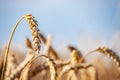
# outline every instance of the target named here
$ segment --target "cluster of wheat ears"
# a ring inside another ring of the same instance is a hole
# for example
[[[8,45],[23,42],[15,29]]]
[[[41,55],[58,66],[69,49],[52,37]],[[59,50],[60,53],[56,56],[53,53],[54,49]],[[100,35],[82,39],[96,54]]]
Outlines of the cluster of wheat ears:
[[[48,36],[48,39],[45,38],[38,28],[38,26],[37,22],[34,17],[30,14],[26,14],[18,20],[18,21],[14,27],[9,39],[7,46],[5,49],[4,57],[1,64],[2,64],[1,71],[0,70],[1,76],[0,74],[1,80],[99,80],[98,76],[99,76],[97,68],[92,64],[87,64],[85,61],[85,59],[89,54],[97,52],[101,53],[106,56],[110,57],[115,63],[117,65],[118,71],[118,75],[120,71],[120,60],[116,53],[110,49],[109,49],[106,47],[98,47],[98,48],[87,53],[87,55],[83,56],[76,48],[72,46],[68,46],[69,50],[71,51],[72,55],[71,59],[67,60],[61,60],[56,51],[52,48],[51,43],[51,35]],[[23,19],[26,19],[28,21],[30,28],[32,32],[33,42],[33,46],[32,43],[27,37],[26,42],[26,44],[29,50],[27,55],[26,55],[25,59],[18,64],[16,59],[14,55],[12,54],[11,53],[9,49],[10,49],[10,45],[12,40],[13,35],[18,25]],[[41,47],[41,42],[43,42],[44,43],[46,48],[45,47],[44,55],[40,53]],[[38,78],[34,79],[34,77],[38,74],[39,74]],[[36,65],[39,61],[39,65],[35,66],[33,65]],[[120,79],[116,79],[119,80],[120,80]]]

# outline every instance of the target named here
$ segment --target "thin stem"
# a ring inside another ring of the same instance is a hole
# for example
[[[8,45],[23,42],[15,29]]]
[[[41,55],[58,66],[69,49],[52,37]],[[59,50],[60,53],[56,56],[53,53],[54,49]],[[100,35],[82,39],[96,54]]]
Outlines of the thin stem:
[[[12,38],[17,27],[20,22],[24,17],[25,16],[22,17],[18,20],[11,33],[7,46],[6,52],[4,58],[3,67],[1,76],[1,80],[4,80],[4,76],[6,68],[7,63],[7,59],[9,52],[8,54],[10,46],[12,39]]]
[[[89,55],[97,51],[95,50],[88,52],[86,55],[79,60],[79,63],[83,62],[84,59]]]
[[[33,61],[40,57],[44,57],[46,60],[49,66],[50,70],[51,74],[52,75],[53,75],[53,79],[51,76],[51,80],[57,80],[57,76],[55,74],[54,76],[54,72],[51,72],[52,71],[51,68],[52,70],[51,66],[47,60],[48,57],[50,59],[48,56],[44,55],[37,54],[36,56],[31,59],[29,63],[27,63],[27,64],[24,68],[21,73],[21,75],[19,79],[20,80],[22,80],[25,70],[30,66],[31,66]],[[56,67],[54,66],[53,66],[54,68]]]

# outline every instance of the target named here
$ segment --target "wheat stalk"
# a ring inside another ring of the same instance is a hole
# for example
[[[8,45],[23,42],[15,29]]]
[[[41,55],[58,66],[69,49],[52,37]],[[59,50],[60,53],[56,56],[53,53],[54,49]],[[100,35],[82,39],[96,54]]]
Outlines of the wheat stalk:
[[[19,79],[20,80],[29,80],[29,75],[28,77],[29,73],[29,70],[31,66],[31,64],[30,64],[25,68],[23,69],[23,73],[22,71]]]
[[[75,71],[80,71],[78,70],[85,69],[86,70],[90,67],[92,67],[92,65],[86,65],[88,66],[82,65],[75,65],[77,66],[72,65],[68,65],[64,67],[58,77],[58,80],[60,80],[63,75],[71,71],[74,71],[74,77],[76,75]],[[70,76],[68,75],[69,78],[71,75],[70,73]],[[73,73],[72,72],[72,74],[73,74]],[[82,75],[81,74],[81,76],[82,76]]]
[[[51,76],[51,80],[57,80],[57,71],[55,65],[54,60],[45,55],[37,55],[37,56],[30,60],[29,63],[28,62],[26,66],[25,64],[23,71],[22,69],[21,75],[19,80],[22,80],[25,69],[26,69],[30,66],[28,65],[31,65],[33,61],[37,59],[39,57],[44,57],[48,64],[50,69]]]
[[[53,60],[53,59],[48,58],[50,57],[45,56],[47,62],[49,66],[51,75],[51,80],[57,80],[57,72],[54,61]]]
[[[36,66],[32,71],[31,70],[30,77],[33,77],[39,73],[44,70],[48,70],[49,69],[49,65],[40,65]],[[70,64],[70,61],[64,61],[58,60],[60,61],[54,61],[56,65],[55,66],[56,68],[60,68],[69,64]]]
[[[5,80],[8,79],[9,79],[10,75],[12,72],[16,67],[15,57],[14,54],[10,54],[7,56],[9,56],[7,60],[6,72],[5,73]]]
[[[33,37],[34,47],[35,52],[39,53],[40,49],[40,44],[41,42],[39,36],[40,33],[38,28],[37,27],[38,25],[36,21],[32,15],[31,14],[27,14],[23,16],[17,21],[17,22],[12,31],[8,42],[6,51],[3,64],[2,75],[1,73],[2,77],[1,75],[1,80],[4,80],[4,74],[6,70],[7,59],[10,46],[12,39],[13,36],[16,29],[18,25],[21,21],[21,20],[25,18],[25,20],[26,18],[28,22],[30,25],[30,29],[31,27]]]

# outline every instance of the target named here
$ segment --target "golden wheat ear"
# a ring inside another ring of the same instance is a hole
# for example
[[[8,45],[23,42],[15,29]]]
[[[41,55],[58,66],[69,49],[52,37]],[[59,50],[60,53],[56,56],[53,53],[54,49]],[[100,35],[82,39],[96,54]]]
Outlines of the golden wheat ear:
[[[41,45],[41,41],[39,35],[40,33],[41,35],[39,28],[38,30],[38,26],[37,22],[31,14],[27,14],[24,16],[25,20],[26,18],[30,26],[32,33],[34,46],[34,51],[38,53],[39,53]]]
[[[112,59],[116,64],[119,68],[120,71],[120,59],[118,55],[112,50],[106,47],[101,47],[95,50],[102,53],[105,55],[106,55]]]
[[[100,47],[96,49],[92,51],[91,51],[84,56],[83,59],[84,59],[89,55],[92,53],[96,52],[97,51],[109,57],[115,62],[118,67],[119,71],[120,69],[120,59],[118,55],[112,50],[106,47]]]
[[[21,21],[21,20],[25,18],[28,22],[30,26],[30,28],[32,32],[33,39],[34,45],[34,51],[37,53],[39,53],[41,45],[41,41],[39,37],[40,31],[39,31],[37,22],[31,14],[27,14],[23,16],[17,21],[17,22],[12,31],[8,42],[6,52],[4,58],[3,67],[1,76],[1,80],[4,80],[4,73],[5,75],[7,61],[8,55],[9,50],[12,39],[13,36],[16,29],[18,25]]]

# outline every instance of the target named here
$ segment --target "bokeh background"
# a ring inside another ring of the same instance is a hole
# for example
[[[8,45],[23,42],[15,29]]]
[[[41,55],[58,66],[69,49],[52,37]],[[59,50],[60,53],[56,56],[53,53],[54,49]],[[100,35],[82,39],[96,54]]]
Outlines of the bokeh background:
[[[39,29],[46,35],[50,33],[52,33],[53,37],[53,46],[55,46],[63,44],[72,44],[76,46],[78,46],[84,49],[86,48],[87,49],[94,45],[99,46],[99,44],[105,45],[109,45],[113,47],[119,47],[120,45],[119,40],[120,42],[120,0],[0,0],[0,45],[3,45],[7,43],[10,33],[13,27],[17,21],[20,17],[27,13],[29,13],[36,17],[36,21],[37,20],[39,25]],[[18,43],[22,45],[24,45],[25,36],[26,37],[30,37],[31,39],[31,32],[28,27],[29,27],[27,22],[28,21],[24,20],[19,24],[19,26],[15,33],[13,40],[14,43]]]

